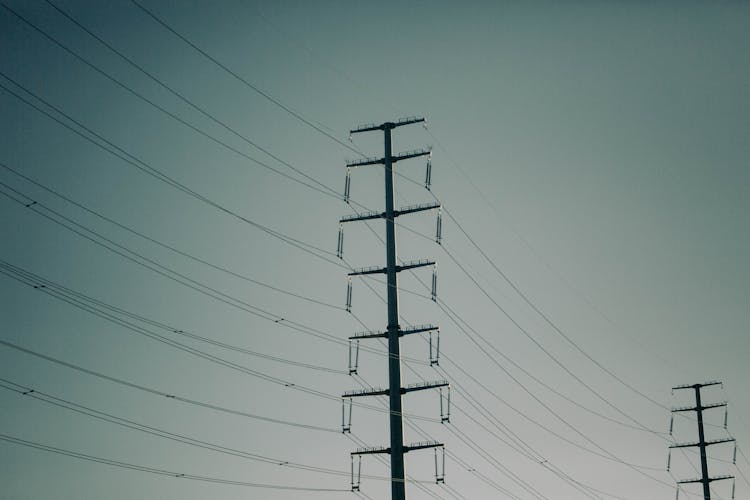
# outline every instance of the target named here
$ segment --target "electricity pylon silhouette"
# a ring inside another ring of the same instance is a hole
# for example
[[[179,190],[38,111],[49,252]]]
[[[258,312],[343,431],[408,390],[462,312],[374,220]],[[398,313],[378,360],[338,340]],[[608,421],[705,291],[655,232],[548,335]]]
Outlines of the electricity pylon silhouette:
[[[734,479],[734,476],[728,475],[724,475],[711,477],[708,470],[706,448],[711,445],[730,442],[736,442],[734,438],[715,439],[706,441],[705,436],[703,414],[703,410],[718,408],[727,406],[726,402],[702,405],[701,394],[701,388],[722,384],[718,380],[704,383],[680,385],[672,388],[672,390],[694,389],[696,404],[694,407],[683,407],[671,409],[672,414],[680,412],[695,411],[697,415],[698,434],[699,438],[698,442],[682,443],[678,443],[670,446],[670,455],[667,468],[669,470],[671,459],[671,449],[694,447],[699,447],[701,464],[701,478],[683,480],[677,481],[678,485],[677,496],[679,496],[679,484],[701,483],[703,487],[703,492],[704,500],[711,500],[710,483],[719,480]],[[670,434],[672,433],[674,420],[673,416],[670,425]],[[732,490],[732,497],[734,500],[734,484]],[[726,412],[725,414],[724,425],[726,429]],[[736,460],[736,446],[735,448],[735,462]]]
[[[403,439],[402,395],[414,391],[441,388],[441,410],[443,401],[442,388],[449,386],[447,381],[442,381],[413,384],[403,387],[401,381],[400,337],[405,335],[438,330],[434,326],[428,325],[402,330],[399,323],[398,288],[398,273],[405,270],[435,265],[435,261],[423,260],[398,264],[396,248],[395,218],[402,215],[441,208],[437,202],[398,209],[394,209],[394,176],[393,165],[398,161],[430,155],[430,150],[419,150],[397,155],[392,154],[392,130],[398,127],[423,122],[424,118],[409,118],[393,122],[386,122],[379,125],[366,125],[350,131],[351,134],[373,131],[382,131],[384,135],[384,156],[380,158],[365,159],[347,163],[347,173],[344,198],[348,203],[351,181],[349,172],[351,168],[372,165],[383,165],[385,174],[385,212],[370,212],[342,218],[339,223],[385,218],[386,230],[386,267],[371,267],[350,272],[349,277],[385,273],[387,284],[387,328],[385,332],[366,332],[349,338],[357,343],[362,339],[383,337],[387,339],[389,384],[388,389],[380,389],[351,391],[343,394],[344,404],[342,430],[347,433],[351,428],[351,397],[387,395],[389,399],[390,447],[361,448],[352,453],[352,490],[359,491],[359,472],[361,468],[361,455],[387,452],[390,456],[391,472],[391,500],[406,500],[406,492],[404,454],[413,450],[432,448],[444,450],[443,444],[432,441],[418,443],[405,446]],[[339,229],[338,253],[341,258],[343,251],[343,229]],[[354,367],[350,348],[349,373],[355,373],[358,354],[354,356]],[[347,289],[347,310],[351,310],[351,280]],[[443,459],[443,473],[439,474],[437,468],[438,460],[436,455],[436,481],[442,481],[444,476],[444,454]],[[436,293],[436,274],[433,274],[433,301]],[[355,479],[354,456],[360,460]],[[428,163],[426,187],[428,185],[432,166]],[[346,404],[349,400],[349,423],[346,422]],[[440,241],[440,226],[438,222],[436,240]],[[447,417],[441,413],[441,421],[447,421]]]

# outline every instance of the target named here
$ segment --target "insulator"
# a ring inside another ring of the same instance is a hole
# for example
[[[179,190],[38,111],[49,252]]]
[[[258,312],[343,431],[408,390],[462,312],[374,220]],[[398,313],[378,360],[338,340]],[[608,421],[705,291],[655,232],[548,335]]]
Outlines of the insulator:
[[[361,455],[357,455],[358,462],[355,474],[355,458],[352,454],[351,459],[351,488],[353,492],[359,491],[360,487],[361,471]]]
[[[355,367],[358,367],[359,357],[359,340],[356,341],[355,361]]]
[[[345,409],[346,403],[345,405],[345,401],[342,397],[342,433],[346,433],[348,429],[347,430],[346,423],[346,419],[345,417],[346,413]]]
[[[668,455],[667,468],[665,469],[669,472],[670,471],[671,463],[671,450],[670,448]]]
[[[735,440],[735,442],[733,454],[733,464],[737,465],[736,464],[737,448],[737,444]]]
[[[679,485],[676,490],[676,493],[675,500],[679,500],[679,494],[680,490]]]
[[[425,189],[430,190],[431,188],[431,171],[432,167],[431,164],[431,160],[428,160],[426,164],[425,185]]]
[[[440,209],[439,208],[437,213],[436,230],[436,242],[437,244],[441,244],[442,236],[442,214]]]
[[[447,387],[446,390],[447,394],[445,398],[443,396],[443,387],[439,388],[440,405],[440,409],[441,423],[450,423],[450,387]]]
[[[435,455],[435,484],[441,483],[445,483],[445,448],[441,446],[442,457],[439,461],[438,458],[437,448],[433,449]],[[438,468],[438,463],[441,465]]]
[[[347,400],[342,398],[342,433],[351,433],[352,410],[353,406],[351,398],[348,398],[348,405]],[[347,418],[347,412],[348,414],[348,421]],[[348,413],[347,410],[347,405],[348,407]]]
[[[437,330],[435,336],[435,340],[433,343],[433,334],[431,331],[429,334],[429,361],[431,366],[439,365],[440,339],[439,330]]]
[[[436,484],[438,481],[438,464],[437,449],[434,449],[434,458],[435,468],[435,472]]]
[[[352,342],[353,341],[349,340],[348,359],[348,365],[349,375],[356,373],[356,369],[353,369]]]
[[[344,240],[343,224],[340,224],[339,227],[338,239],[337,250],[337,257],[341,259],[343,258],[343,238]]]
[[[735,488],[736,484],[735,483],[735,479],[733,479],[732,486],[731,495],[731,499],[734,500],[735,498]]]
[[[350,279],[349,279],[347,283],[346,307],[346,312],[351,312],[352,298],[352,283]]]
[[[435,267],[433,270],[432,283],[431,296],[431,300],[435,302],[437,301],[437,271]]]
[[[673,434],[674,416],[674,414],[672,414],[670,420],[669,432],[670,436]]]
[[[429,351],[429,359],[431,364],[432,364],[432,360],[433,356],[432,357],[433,348],[432,337],[432,333],[431,331],[428,335]]]
[[[349,204],[350,195],[351,181],[350,168],[347,168],[346,173],[345,185],[344,196],[344,201]]]
[[[724,426],[724,429],[727,429],[728,419],[728,406],[725,406]]]
[[[440,344],[440,338],[439,331],[438,331],[436,339],[436,344],[435,361],[435,365],[439,364]]]
[[[359,340],[356,340],[353,344],[351,340],[349,342],[349,375],[357,374],[358,367],[359,351]]]
[[[445,451],[444,447],[441,447],[442,453],[441,466],[439,469],[439,461],[438,457],[437,448],[434,448],[435,474],[436,484],[444,482],[445,476]]]
[[[444,408],[444,403],[442,391],[442,388],[439,388],[439,392],[440,410],[441,422],[443,422]]]

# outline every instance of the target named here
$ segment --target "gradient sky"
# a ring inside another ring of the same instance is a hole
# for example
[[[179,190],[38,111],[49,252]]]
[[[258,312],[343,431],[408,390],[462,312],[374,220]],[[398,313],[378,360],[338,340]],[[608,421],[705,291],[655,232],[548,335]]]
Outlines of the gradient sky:
[[[403,338],[403,384],[446,378],[453,384],[451,424],[439,424],[438,395],[431,390],[404,396],[404,411],[415,416],[405,428],[406,441],[441,440],[448,450],[445,486],[435,485],[432,451],[408,453],[407,472],[424,485],[408,484],[409,498],[673,499],[675,478],[696,477],[697,454],[675,454],[666,473],[670,407],[690,405],[691,393],[670,393],[671,386],[717,379],[725,385],[704,390],[705,401],[729,401],[729,431],[743,449],[750,440],[750,400],[747,396],[750,253],[750,5],[746,2],[201,2],[144,0],[144,7],[279,104],[273,103],[197,52],[129,1],[53,1],[61,10],[168,86],[275,157],[269,156],[176,98],[43,1],[1,1],[39,29],[0,8],[0,209],[0,272],[11,265],[84,295],[186,332],[267,355],[335,370],[329,373],[232,351],[139,323],[175,341],[291,384],[289,388],[200,358],[124,328],[51,295],[52,285],[39,289],[0,273],[2,341],[132,383],[238,411],[329,429],[333,432],[294,427],[215,411],[133,389],[0,345],[0,378],[37,392],[26,395],[0,389],[0,434],[83,454],[186,474],[254,483],[345,490],[337,493],[288,491],[204,482],[126,470],[0,441],[0,499],[236,499],[350,498],[349,477],[254,461],[146,434],[30,398],[39,392],[165,431],[284,462],[348,472],[355,442],[340,433],[340,394],[353,388],[387,385],[386,357],[376,340],[361,352],[359,377],[348,377],[345,339],[356,331],[385,328],[384,286],[377,280],[353,280],[353,316],[343,311],[347,270],[334,264],[338,220],[353,207],[296,181],[343,191],[346,161],[360,158],[352,149],[381,156],[382,135],[347,135],[357,125],[413,115],[426,116],[428,125],[399,128],[394,134],[395,151],[433,146],[433,192],[460,224],[443,216],[443,247],[431,242],[436,215],[427,212],[399,219],[398,248],[402,260],[429,258],[438,261],[440,305],[429,300],[430,270],[401,275],[403,323],[441,325],[441,368],[428,367],[426,337]],[[17,95],[80,132],[79,127],[45,106],[39,97],[118,147],[229,211],[327,252],[322,260],[142,172],[18,99]],[[344,258],[353,267],[384,264],[383,222],[346,226]],[[186,277],[182,284],[126,259],[51,221],[53,212]],[[388,445],[387,418],[375,398],[354,409],[352,437],[370,446]],[[711,474],[736,474],[736,499],[749,497],[750,463],[742,452],[733,466],[731,444],[711,447]],[[398,163],[397,204],[404,205],[435,201],[422,186],[424,160]],[[382,170],[374,165],[352,171],[352,199],[373,210],[382,208]],[[238,274],[323,304],[274,291],[160,247],[154,240]],[[388,481],[363,477],[361,498],[388,498]],[[674,441],[696,440],[693,415],[675,420]],[[721,409],[707,414],[708,438],[726,437]],[[362,475],[388,476],[388,466],[367,455]],[[81,205],[149,237],[151,242],[81,209]],[[715,498],[730,498],[731,481],[713,484]],[[145,99],[220,141],[224,147],[157,109]],[[195,290],[206,286],[224,295],[222,302]],[[316,329],[318,337],[289,327],[292,321]],[[94,66],[95,70],[44,36],[42,31]],[[331,400],[297,390],[300,385],[335,397]],[[252,305],[273,314],[258,318]],[[698,486],[682,492],[698,499]]]

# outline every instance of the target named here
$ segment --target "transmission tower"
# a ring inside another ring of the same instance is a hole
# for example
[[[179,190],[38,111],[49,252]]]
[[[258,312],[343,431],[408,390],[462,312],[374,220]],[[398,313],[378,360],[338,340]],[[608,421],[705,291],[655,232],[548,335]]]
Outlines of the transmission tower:
[[[349,132],[353,134],[375,131],[382,131],[384,135],[384,154],[382,158],[369,158],[347,163],[347,170],[344,199],[348,202],[350,190],[350,169],[370,165],[383,165],[385,174],[385,212],[371,212],[343,217],[340,221],[338,248],[339,258],[343,253],[343,223],[385,218],[386,232],[386,267],[369,267],[350,272],[347,290],[347,310],[351,310],[352,287],[350,277],[374,274],[385,274],[387,278],[387,328],[385,332],[364,332],[350,337],[349,366],[350,375],[357,372],[359,340],[385,337],[388,344],[388,364],[389,388],[351,391],[342,394],[342,432],[350,432],[351,426],[352,398],[368,396],[389,396],[390,447],[361,448],[352,453],[352,490],[358,492],[362,455],[382,453],[390,455],[391,475],[391,500],[406,500],[404,453],[411,451],[430,448],[435,448],[436,483],[444,480],[444,444],[432,441],[404,445],[403,434],[402,395],[410,392],[436,388],[440,389],[441,421],[446,422],[449,417],[449,410],[443,410],[443,390],[449,390],[448,381],[426,382],[402,386],[401,377],[400,338],[404,335],[437,332],[437,327],[430,325],[422,325],[403,330],[399,323],[398,288],[398,273],[405,270],[433,266],[432,299],[436,301],[436,275],[434,270],[435,262],[428,260],[398,263],[396,248],[395,218],[403,215],[430,210],[439,210],[441,204],[431,203],[394,209],[394,176],[393,165],[398,161],[432,155],[429,149],[413,151],[396,155],[392,154],[392,130],[398,127],[423,122],[424,118],[415,117],[379,124],[364,125]],[[433,352],[432,341],[430,336],[430,363],[436,365],[438,354]],[[425,187],[429,189],[431,174],[431,165],[428,160]],[[439,244],[441,226],[438,212],[436,240]],[[438,468],[438,449],[442,452],[442,473]],[[351,341],[356,346],[353,354]],[[355,456],[359,463],[355,468]],[[448,406],[451,399],[448,392]]]
[[[671,456],[671,449],[698,447],[700,451],[701,469],[701,478],[682,480],[677,481],[677,497],[679,497],[679,484],[702,483],[704,500],[711,500],[710,482],[732,479],[734,481],[734,476],[729,475],[709,476],[706,450],[707,446],[730,442],[735,442],[733,463],[736,463],[736,443],[734,438],[730,438],[707,440],[705,438],[703,414],[704,410],[719,408],[725,408],[724,426],[725,430],[727,426],[727,402],[703,404],[701,398],[701,388],[722,384],[718,380],[704,383],[679,385],[671,389],[675,390],[694,389],[696,406],[681,407],[672,409],[672,418],[670,424],[670,434],[672,434],[674,425],[674,413],[695,411],[697,415],[698,437],[698,442],[680,443],[671,445],[667,466],[667,470],[670,470]],[[732,486],[732,499],[734,499],[734,482]]]

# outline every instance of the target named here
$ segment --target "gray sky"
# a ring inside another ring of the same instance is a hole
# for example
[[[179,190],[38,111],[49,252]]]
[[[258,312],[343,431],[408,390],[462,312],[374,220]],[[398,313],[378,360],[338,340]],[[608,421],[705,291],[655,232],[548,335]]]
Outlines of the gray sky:
[[[354,126],[412,115],[426,116],[428,125],[399,128],[394,135],[395,151],[433,146],[433,193],[456,220],[443,213],[443,247],[432,242],[436,214],[429,212],[399,219],[398,248],[401,259],[436,259],[440,302],[429,301],[430,269],[400,276],[402,324],[440,324],[441,366],[429,367],[427,336],[403,338],[403,384],[447,378],[452,384],[451,424],[439,424],[439,395],[431,390],[404,396],[406,442],[434,439],[447,445],[446,484],[435,485],[432,451],[408,453],[409,498],[660,499],[674,496],[674,480],[698,476],[696,453],[672,455],[672,475],[665,470],[669,442],[696,440],[694,418],[677,418],[673,439],[668,435],[670,407],[692,404],[690,392],[669,393],[673,385],[718,379],[726,385],[703,390],[705,401],[729,401],[729,432],[743,448],[750,440],[750,404],[741,382],[747,380],[750,176],[746,167],[750,144],[750,6],[745,2],[472,2],[144,2],[144,6],[249,84],[214,64],[130,2],[61,2],[54,5],[175,92],[162,87],[43,1],[6,3],[32,26],[0,8],[0,120],[1,269],[0,426],[2,436],[100,458],[194,476],[269,485],[344,490],[338,493],[271,489],[189,480],[95,463],[0,441],[0,498],[62,498],[345,498],[349,493],[349,453],[360,445],[388,445],[387,416],[376,398],[354,409],[351,440],[340,433],[340,395],[349,389],[387,385],[386,358],[378,341],[363,342],[358,377],[348,377],[346,337],[357,331],[385,328],[384,286],[379,280],[353,280],[353,315],[343,311],[347,268],[384,264],[383,222],[346,225],[344,263],[335,259],[337,220],[354,209],[341,201],[347,160],[382,154],[382,135],[346,136]],[[435,201],[422,186],[424,160],[398,163],[397,202],[400,206]],[[710,448],[710,472],[737,475],[736,498],[748,497],[750,464],[742,452],[733,466],[731,443]],[[382,209],[382,170],[375,166],[352,170],[352,199],[362,207]],[[213,451],[120,426],[39,400],[86,408],[213,445]],[[387,498],[389,467],[368,455],[362,465],[361,491],[370,498]],[[9,347],[7,343],[146,388],[235,411],[224,412],[116,383]],[[708,438],[725,438],[722,409],[706,415]],[[714,497],[730,498],[731,481],[714,482]],[[251,351],[229,350],[173,330]],[[175,93],[220,121],[227,129],[177,97]],[[698,499],[699,487],[682,490]]]

